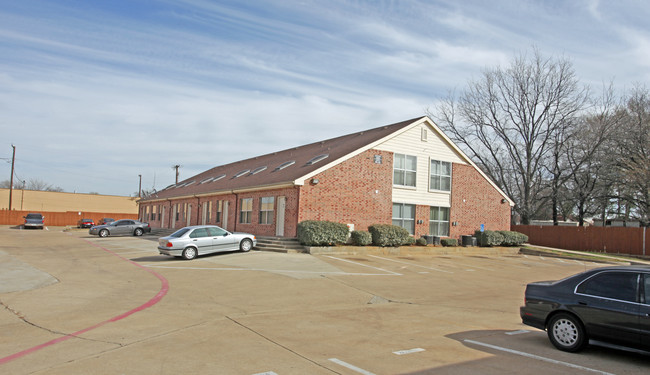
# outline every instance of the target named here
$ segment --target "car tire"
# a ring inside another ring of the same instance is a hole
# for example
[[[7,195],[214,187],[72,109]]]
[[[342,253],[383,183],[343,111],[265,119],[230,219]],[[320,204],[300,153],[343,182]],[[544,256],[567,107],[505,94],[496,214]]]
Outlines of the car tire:
[[[247,252],[251,250],[253,246],[253,242],[249,239],[243,239],[240,243],[240,250],[244,252]]]
[[[193,247],[189,247],[183,250],[182,257],[186,260],[191,260],[197,257],[197,252],[196,248]]]
[[[98,234],[100,238],[101,237],[106,237],[110,234],[109,233],[107,229],[103,229],[101,230],[100,230]]]
[[[587,335],[581,322],[573,315],[564,313],[560,313],[553,316],[549,321],[547,328],[547,333],[550,341],[557,349],[568,352],[577,352],[583,349],[588,343]]]
[[[136,228],[134,232],[134,235],[137,236],[142,236],[144,232],[143,231],[141,228]]]

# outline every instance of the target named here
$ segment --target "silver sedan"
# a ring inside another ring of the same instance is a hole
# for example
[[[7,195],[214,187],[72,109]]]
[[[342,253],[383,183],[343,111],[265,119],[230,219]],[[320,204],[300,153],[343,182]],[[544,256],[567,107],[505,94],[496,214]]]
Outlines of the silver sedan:
[[[218,252],[240,250],[244,252],[250,251],[257,243],[256,237],[248,233],[233,233],[217,226],[201,225],[199,226],[191,226],[182,228],[168,236],[160,238],[158,248],[160,254],[178,257],[182,257],[187,260],[191,260],[200,255]]]
[[[140,236],[151,231],[150,224],[128,219],[114,221],[109,224],[100,225],[91,227],[88,234],[95,235],[99,235],[99,237],[106,237],[110,235],[131,235]]]

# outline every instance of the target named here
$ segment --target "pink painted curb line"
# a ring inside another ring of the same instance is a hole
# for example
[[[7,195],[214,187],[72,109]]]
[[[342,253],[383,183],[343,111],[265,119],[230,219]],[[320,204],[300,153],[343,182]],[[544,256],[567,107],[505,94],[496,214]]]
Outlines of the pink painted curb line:
[[[85,240],[84,241],[140,268],[152,274],[161,281],[161,288],[157,294],[154,297],[144,304],[127,312],[82,330],[52,340],[47,342],[0,359],[0,366],[14,360],[33,353],[40,350],[78,336],[85,333],[100,327],[108,323],[115,322],[123,319],[157,304],[167,293],[169,289],[169,282],[161,275],[152,270],[141,265],[129,259],[123,257],[103,247],[89,241]]]

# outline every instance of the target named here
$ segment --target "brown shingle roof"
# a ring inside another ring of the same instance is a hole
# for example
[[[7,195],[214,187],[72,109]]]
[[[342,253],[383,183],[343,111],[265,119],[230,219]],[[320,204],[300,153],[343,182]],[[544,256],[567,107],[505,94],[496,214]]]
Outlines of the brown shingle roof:
[[[224,165],[215,167],[178,183],[156,193],[141,201],[147,201],[227,191],[285,184],[290,184],[304,176],[359,149],[383,138],[407,126],[421,118],[416,118],[410,120],[305,145]],[[324,155],[328,157],[317,161],[311,160]]]

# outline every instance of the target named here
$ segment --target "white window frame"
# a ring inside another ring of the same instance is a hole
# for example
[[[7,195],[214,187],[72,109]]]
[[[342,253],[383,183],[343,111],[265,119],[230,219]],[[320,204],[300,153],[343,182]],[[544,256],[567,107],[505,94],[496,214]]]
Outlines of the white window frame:
[[[450,227],[450,208],[448,207],[431,206],[429,212],[429,234],[434,236],[445,237],[449,237]],[[446,210],[447,219],[443,220],[439,219],[441,211]],[[434,210],[437,210],[438,214],[438,218],[436,219],[432,218]],[[431,227],[434,226],[438,229],[434,232]],[[441,233],[440,228],[444,228],[444,233]]]
[[[404,188],[415,189],[417,185],[417,156],[397,153],[395,153],[393,163],[393,186],[398,187]],[[406,180],[407,173],[413,173],[413,185],[409,185],[405,184]],[[409,158],[413,159],[415,166],[415,170],[407,169],[406,165]],[[404,168],[399,168],[397,167],[398,157],[404,157]],[[402,181],[396,181],[396,172],[401,172],[402,176],[403,176]]]
[[[452,182],[452,163],[450,162],[433,159],[429,159],[429,191],[438,191],[451,192]],[[440,165],[440,169],[442,169],[442,163],[449,165],[449,175],[439,174],[434,174],[433,171],[434,169],[432,164],[437,163]],[[432,181],[435,177],[438,181],[439,187],[442,187],[442,178],[448,178],[449,182],[449,189],[435,188],[432,183]]]
[[[408,230],[409,234],[413,235],[415,231],[415,223],[416,209],[416,205],[414,204],[399,203],[393,202],[392,224],[398,226]],[[414,216],[407,218],[404,217],[404,207],[411,206],[413,215]],[[395,206],[399,206],[400,208],[399,216],[395,216]],[[404,224],[408,223],[411,225],[407,226]]]

